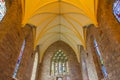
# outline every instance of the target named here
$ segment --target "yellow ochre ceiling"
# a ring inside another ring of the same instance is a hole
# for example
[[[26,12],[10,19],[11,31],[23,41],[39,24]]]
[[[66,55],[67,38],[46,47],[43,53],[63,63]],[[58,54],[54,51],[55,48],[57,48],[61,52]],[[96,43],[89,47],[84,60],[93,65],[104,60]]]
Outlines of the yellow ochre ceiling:
[[[83,29],[83,27],[89,25],[89,24],[93,24],[97,26],[97,10],[98,0],[21,0],[22,4],[22,15],[23,13],[22,21],[22,25],[29,24],[35,25],[37,27],[36,30],[35,47],[38,45],[40,45],[40,61],[42,60],[45,50],[53,43],[59,40],[61,40],[65,42],[70,45],[75,52],[79,62],[80,62],[78,49],[77,45],[83,45],[85,48],[86,44],[85,41],[86,33]]]

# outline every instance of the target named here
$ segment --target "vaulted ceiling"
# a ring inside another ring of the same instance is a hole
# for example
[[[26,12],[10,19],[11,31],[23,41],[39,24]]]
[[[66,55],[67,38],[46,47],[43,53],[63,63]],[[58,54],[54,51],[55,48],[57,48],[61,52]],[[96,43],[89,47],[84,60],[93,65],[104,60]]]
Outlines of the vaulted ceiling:
[[[98,0],[21,0],[22,2],[22,15],[23,13],[22,23],[23,25],[27,24],[31,24],[36,26],[36,32],[35,47],[40,44],[41,48],[40,56],[42,60],[42,58],[45,51],[51,44],[59,40],[61,40],[65,42],[71,46],[75,52],[77,56],[79,62],[79,53],[77,47],[78,43],[79,45],[83,45],[85,48],[86,44],[85,42],[86,40],[86,32],[83,27],[89,25],[89,24],[93,24],[97,26],[97,10]]]

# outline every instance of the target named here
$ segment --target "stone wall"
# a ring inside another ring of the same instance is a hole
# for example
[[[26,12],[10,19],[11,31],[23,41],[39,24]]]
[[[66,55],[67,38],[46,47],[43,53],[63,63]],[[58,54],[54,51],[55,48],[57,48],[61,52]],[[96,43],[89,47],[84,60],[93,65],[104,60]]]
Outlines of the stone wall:
[[[119,80],[120,78],[119,79],[120,69],[119,71],[120,63],[119,65],[120,59],[119,60],[120,52],[119,54],[120,50],[120,46],[118,41],[117,38],[113,37],[112,38],[113,33],[110,37],[110,34],[108,34],[112,32],[107,32],[109,31],[101,27],[97,28],[96,28],[93,26],[92,26],[88,28],[87,33],[87,47],[88,55],[91,55],[91,52],[94,58],[95,54],[95,51],[93,43],[93,42],[95,38],[98,44],[98,46],[100,50],[101,54],[103,58],[104,63],[107,71],[109,80]],[[96,69],[98,73],[99,74],[101,74],[98,69],[99,69],[101,68],[96,68]],[[96,66],[96,62],[95,61],[97,58],[97,56],[95,60],[93,58],[95,64]],[[105,23],[104,26],[105,27],[106,27]],[[90,61],[90,59],[87,60]],[[101,76],[100,80],[102,78]],[[100,77],[99,75],[97,76]]]
[[[20,80],[30,80],[31,73],[33,64],[33,61],[34,57],[32,56],[33,48],[33,37],[32,28],[26,28],[18,30],[18,28],[14,27],[15,28],[11,28],[11,29],[4,37],[0,44],[0,63],[3,63],[1,64],[0,65],[0,79],[3,80],[11,80],[15,67],[16,63],[17,63],[18,57],[20,53],[21,48],[23,43],[23,40],[26,39],[26,44],[24,52],[21,63],[20,64],[19,70],[18,71],[17,78]]]
[[[109,75],[109,80],[119,80],[120,78],[119,73],[120,75],[120,68],[119,70],[120,64],[120,23],[118,22],[113,14],[113,10],[112,7],[115,0],[99,0],[98,16],[98,20],[99,26],[97,27],[100,27],[96,29],[98,30],[92,29],[91,30],[91,34],[93,31],[93,35],[94,34],[97,41],[102,55],[105,63],[105,66]]]
[[[26,37],[26,45],[23,56],[20,66],[19,70],[18,71],[17,78],[20,80],[29,80],[31,75],[31,73],[33,62],[34,57],[31,56],[31,55],[33,51],[33,35],[32,28],[29,28],[31,27],[27,25],[25,28],[21,28],[22,25],[21,24],[22,13],[20,4],[19,0],[8,0],[10,1],[6,1],[7,11],[4,18],[3,19],[0,23],[0,64],[1,62],[0,67],[0,80],[11,80],[12,78],[13,73],[15,68],[16,62],[17,64],[18,57],[20,53],[21,48],[23,43],[23,41]]]
[[[52,57],[54,53],[60,49],[61,50],[68,56],[69,71],[69,75],[66,76],[70,77],[70,80],[82,80],[81,67],[77,60],[77,58],[73,50],[65,43],[61,41],[58,41],[53,44],[46,50],[43,61],[41,64],[41,74],[39,75],[39,79],[37,80],[55,80],[53,78],[55,77],[51,77],[50,74],[50,62]]]
[[[79,50],[80,54],[80,60],[82,61],[80,61],[82,68],[81,66],[82,72],[82,76],[83,80],[89,80],[88,70],[87,65],[86,50],[85,51],[82,45],[79,45],[79,48],[80,52]]]
[[[104,61],[105,67],[106,67],[109,79],[110,80],[119,80],[120,78],[119,73],[120,75],[120,68],[119,70],[120,64],[120,52],[119,54],[120,50],[120,23],[118,23],[118,22],[113,14],[113,9],[112,11],[113,2],[116,0],[99,0],[98,15],[98,28],[96,28],[93,26],[88,27],[87,32],[87,46],[88,54],[93,53],[95,53],[93,46],[95,45],[90,45],[93,44],[93,41],[95,38],[98,43],[98,46],[102,55]],[[91,38],[92,37],[94,38]],[[92,40],[92,43],[91,42]]]
[[[94,45],[94,38],[95,40],[94,34],[91,33],[98,32],[95,30],[97,30],[93,25],[89,25],[91,26],[87,29],[87,40],[86,44],[87,46],[87,50],[85,54],[86,56],[88,71],[89,79],[92,80],[100,80],[104,77],[103,76],[101,68],[100,61],[95,48]]]
[[[113,4],[115,0],[100,0],[99,3],[98,7],[99,5],[98,10],[98,19],[97,17],[98,21],[98,28],[99,26],[102,31],[103,33],[104,31],[104,34],[108,37],[112,39],[111,41],[115,40],[114,41],[114,43],[120,42],[120,35],[119,37],[120,31],[120,24],[115,17],[113,13]]]
[[[0,79],[3,80],[10,80],[13,74],[13,73],[17,59],[17,58],[19,54],[20,48],[22,44],[23,38],[24,38],[23,35],[25,34],[21,33],[20,25],[21,27],[20,22],[21,18],[20,17],[20,8],[18,11],[18,5],[19,7],[17,0],[13,0],[15,1],[12,4],[14,5],[10,5],[12,6],[8,8],[7,6],[7,12],[5,16],[1,22],[0,23],[0,64],[1,62],[0,67]],[[8,2],[7,5],[9,4]]]
[[[25,37],[26,43],[23,55],[20,65],[17,75],[17,78],[20,80],[30,80],[32,72],[33,65],[34,61],[34,55],[35,57],[34,53],[33,48],[34,50],[33,45],[34,47],[33,42],[34,44],[33,39],[34,41],[33,36],[32,28],[29,27],[31,26],[26,26],[28,27],[24,30],[27,35]],[[30,29],[27,29],[28,28]]]

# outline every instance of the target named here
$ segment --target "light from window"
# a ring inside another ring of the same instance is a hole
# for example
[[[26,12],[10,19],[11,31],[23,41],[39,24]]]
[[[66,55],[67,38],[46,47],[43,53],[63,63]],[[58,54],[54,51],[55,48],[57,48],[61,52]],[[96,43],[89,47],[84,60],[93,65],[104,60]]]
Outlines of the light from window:
[[[36,53],[35,56],[33,67],[32,73],[31,80],[35,80],[36,76],[37,67],[38,63],[38,53]]]
[[[13,78],[16,78],[17,72],[19,68],[20,63],[22,58],[22,56],[24,52],[25,44],[26,44],[25,39],[22,45],[22,46],[19,57],[18,58],[18,62],[17,60],[16,66],[14,71]]]
[[[0,22],[4,16],[6,12],[5,0],[4,2],[4,0],[0,0]]]
[[[58,50],[53,56],[51,62],[51,75],[64,75],[68,73],[68,59],[66,55],[61,51],[63,50]]]
[[[99,57],[99,58],[101,65],[102,71],[104,75],[105,78],[109,77],[108,76],[106,69],[104,65],[104,62],[99,49],[96,39],[94,41],[94,45],[96,49],[97,54]]]
[[[118,21],[120,22],[120,0],[116,0],[113,5],[113,12]]]

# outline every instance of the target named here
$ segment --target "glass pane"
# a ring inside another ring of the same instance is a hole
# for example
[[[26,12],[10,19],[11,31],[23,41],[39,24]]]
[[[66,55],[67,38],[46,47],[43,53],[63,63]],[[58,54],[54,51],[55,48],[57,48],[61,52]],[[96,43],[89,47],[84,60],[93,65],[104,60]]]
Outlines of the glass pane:
[[[59,72],[61,75],[62,72],[62,68],[61,70],[62,66],[60,61],[59,63]]]
[[[116,0],[113,6],[113,12],[118,21],[120,22],[120,0]]]
[[[58,63],[55,63],[55,75],[59,74],[58,73]]]
[[[63,68],[63,73],[65,74],[67,70],[66,65],[64,62],[62,66],[63,66],[62,70]]]
[[[102,66],[101,67],[103,73],[105,78],[108,76],[107,72],[105,68],[103,59],[100,52],[98,45],[96,40],[94,40],[94,45],[96,49],[97,54],[99,57],[100,62]]]
[[[0,0],[0,22],[4,16],[6,12],[5,0],[4,2],[4,0]]]
[[[14,71],[13,78],[16,78],[17,72],[19,68],[19,67],[22,57],[25,46],[26,43],[24,39],[24,41],[22,45],[21,50],[19,55],[18,60],[16,64],[15,70]]]
[[[65,64],[68,60],[67,56],[62,52],[62,50],[59,50],[53,55],[53,57],[52,57],[52,62],[55,62],[55,65],[54,68],[53,68],[53,66],[51,66],[51,70],[52,70],[51,72],[51,76],[52,74],[55,73],[55,75],[63,74],[63,73],[66,73],[67,69],[66,67],[67,65]],[[53,69],[55,69],[53,70]],[[52,72],[52,71],[54,71]],[[53,64],[53,63],[52,63]]]

